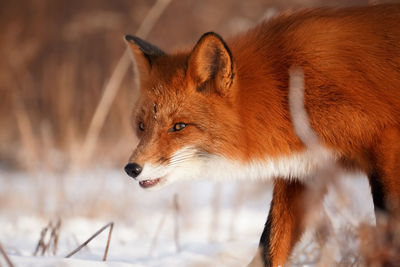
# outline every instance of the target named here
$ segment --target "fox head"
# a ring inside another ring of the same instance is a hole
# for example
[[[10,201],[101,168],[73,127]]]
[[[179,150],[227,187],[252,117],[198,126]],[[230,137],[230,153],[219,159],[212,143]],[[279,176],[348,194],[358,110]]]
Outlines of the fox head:
[[[212,172],[211,168],[214,158],[219,156],[228,157],[238,148],[232,140],[237,140],[236,129],[240,126],[233,110],[232,100],[235,90],[235,67],[231,52],[222,38],[216,34],[211,32],[203,35],[191,51],[173,54],[167,54],[155,46],[137,37],[127,35],[125,38],[134,60],[139,79],[140,95],[135,107],[133,119],[133,124],[139,139],[139,143],[133,152],[125,169],[129,175],[139,181],[140,186],[144,188],[158,188],[174,181],[205,176]]]

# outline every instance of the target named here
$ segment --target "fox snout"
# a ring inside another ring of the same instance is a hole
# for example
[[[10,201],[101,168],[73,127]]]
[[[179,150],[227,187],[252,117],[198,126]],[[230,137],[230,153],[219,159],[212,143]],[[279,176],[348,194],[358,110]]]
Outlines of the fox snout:
[[[141,173],[143,168],[138,164],[136,163],[128,163],[125,167],[124,169],[125,171],[130,177],[135,178]]]

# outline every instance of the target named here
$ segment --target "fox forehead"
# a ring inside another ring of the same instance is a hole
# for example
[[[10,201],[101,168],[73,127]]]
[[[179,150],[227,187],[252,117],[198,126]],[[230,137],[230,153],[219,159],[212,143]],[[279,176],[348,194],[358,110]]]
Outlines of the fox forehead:
[[[184,112],[187,108],[187,99],[184,92],[179,92],[178,90],[169,86],[158,85],[151,89],[147,92],[142,95],[137,106],[136,115],[136,119],[145,120],[156,120],[162,118],[168,118],[173,119],[176,115],[182,116],[188,112]],[[183,91],[184,88],[180,89]]]
[[[168,83],[164,81],[151,84],[152,85],[142,90],[138,101],[136,105],[134,114],[137,120],[151,120],[163,118],[167,120],[184,119],[190,120],[194,119],[196,120],[203,119],[210,115],[210,102],[214,101],[207,96],[198,92],[190,86],[192,85],[182,77],[182,73],[179,73],[175,79],[171,79]]]
[[[137,115],[147,113],[153,114],[160,111],[170,113],[180,105],[174,105],[176,104],[182,103],[187,96],[187,92],[188,82],[186,81],[185,68],[185,64],[181,62],[179,64],[173,63],[175,56],[165,56],[155,62],[149,74],[149,77],[141,84],[139,101],[136,106]]]

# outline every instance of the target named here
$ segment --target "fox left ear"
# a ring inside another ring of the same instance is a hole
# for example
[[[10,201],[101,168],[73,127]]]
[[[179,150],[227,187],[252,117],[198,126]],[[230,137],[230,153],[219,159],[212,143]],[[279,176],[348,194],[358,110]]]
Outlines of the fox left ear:
[[[187,72],[194,81],[199,91],[205,90],[208,83],[213,82],[218,94],[223,95],[227,95],[232,84],[234,75],[233,70],[233,60],[232,55],[227,45],[221,37],[217,33],[209,32],[202,36],[190,54],[188,62],[188,70]]]
[[[150,73],[152,67],[156,58],[166,54],[162,50],[155,46],[135,36],[125,35],[125,39],[127,43],[129,49],[134,60],[136,65],[136,69],[139,75],[139,79],[140,83],[147,79]]]

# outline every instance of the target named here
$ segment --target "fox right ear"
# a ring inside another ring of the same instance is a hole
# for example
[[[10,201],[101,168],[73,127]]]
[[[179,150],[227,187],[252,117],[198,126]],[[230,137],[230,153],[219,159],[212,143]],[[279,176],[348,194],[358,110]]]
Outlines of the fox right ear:
[[[225,41],[217,34],[212,32],[208,32],[202,36],[193,49],[189,56],[188,65],[188,70],[187,72],[195,83],[198,91],[204,91],[205,87],[211,83],[215,92],[221,95],[227,95],[233,83],[234,73],[234,68],[232,55]]]
[[[136,64],[136,70],[139,75],[139,80],[142,81],[146,79],[149,75],[154,62],[156,58],[166,54],[162,50],[155,46],[135,36],[125,35],[125,39],[132,56]]]

